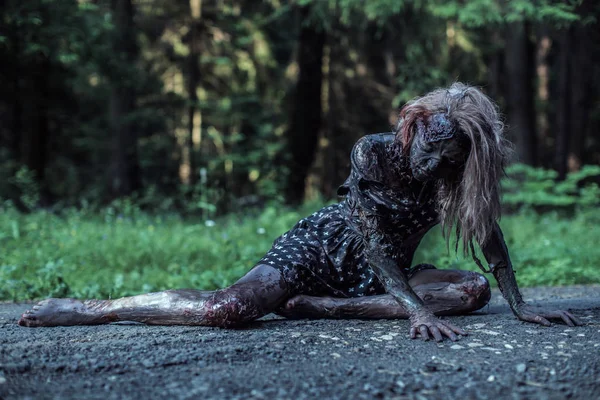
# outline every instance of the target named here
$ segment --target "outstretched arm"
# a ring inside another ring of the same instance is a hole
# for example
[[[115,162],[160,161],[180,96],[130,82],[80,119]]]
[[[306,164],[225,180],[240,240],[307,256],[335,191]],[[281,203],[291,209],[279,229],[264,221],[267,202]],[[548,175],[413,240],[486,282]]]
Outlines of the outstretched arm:
[[[500,290],[513,312],[520,320],[537,323],[546,326],[550,325],[549,319],[558,319],[570,326],[581,325],[581,322],[569,312],[560,310],[548,310],[526,304],[522,297],[518,287],[515,275],[504,238],[499,226],[496,222],[491,236],[482,249],[484,255],[489,265],[491,271],[497,281]]]

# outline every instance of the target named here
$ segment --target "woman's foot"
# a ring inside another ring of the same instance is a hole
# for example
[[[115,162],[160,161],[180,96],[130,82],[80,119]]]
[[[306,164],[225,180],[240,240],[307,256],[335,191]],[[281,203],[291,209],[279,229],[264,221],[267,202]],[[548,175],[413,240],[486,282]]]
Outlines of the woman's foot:
[[[289,299],[276,313],[289,319],[321,318],[334,317],[333,312],[336,308],[335,299],[330,297],[318,297],[303,295],[298,295]]]
[[[29,327],[54,326],[87,325],[111,322],[116,320],[116,315],[104,314],[97,310],[97,306],[105,301],[93,300],[89,300],[84,302],[74,299],[53,299],[55,298],[42,301],[29,310],[24,313],[18,322],[19,325]]]

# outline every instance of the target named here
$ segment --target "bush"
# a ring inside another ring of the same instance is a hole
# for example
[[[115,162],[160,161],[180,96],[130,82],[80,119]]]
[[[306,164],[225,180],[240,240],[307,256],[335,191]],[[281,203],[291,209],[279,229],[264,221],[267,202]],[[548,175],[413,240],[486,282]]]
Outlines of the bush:
[[[513,164],[507,170],[507,176],[503,181],[503,204],[510,209],[516,209],[531,208],[537,211],[559,210],[564,211],[571,211],[576,208],[591,208],[600,206],[600,166],[594,165],[585,166],[580,170],[568,174],[565,180],[557,181],[558,175],[556,171],[533,167],[522,164]]]

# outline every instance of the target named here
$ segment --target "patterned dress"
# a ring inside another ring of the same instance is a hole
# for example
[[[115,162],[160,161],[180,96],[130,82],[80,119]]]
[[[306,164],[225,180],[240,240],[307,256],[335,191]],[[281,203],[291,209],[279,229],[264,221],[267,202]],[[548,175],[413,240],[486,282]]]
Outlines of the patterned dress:
[[[414,180],[407,162],[395,161],[394,136],[391,132],[364,136],[356,143],[351,154],[351,173],[337,193],[344,198],[340,203],[328,206],[301,220],[290,230],[277,239],[272,247],[259,263],[273,266],[281,271],[292,295],[304,294],[317,296],[358,297],[385,293],[385,289],[368,264],[365,255],[366,240],[373,235],[378,235],[381,250],[397,262],[399,268],[405,271],[409,279],[414,270],[410,269],[414,253],[425,233],[439,221],[433,190]]]

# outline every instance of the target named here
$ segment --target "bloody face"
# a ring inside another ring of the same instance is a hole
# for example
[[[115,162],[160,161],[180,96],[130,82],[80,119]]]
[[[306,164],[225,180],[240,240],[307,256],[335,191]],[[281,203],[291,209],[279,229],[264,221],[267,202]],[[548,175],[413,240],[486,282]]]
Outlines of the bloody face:
[[[414,177],[421,182],[440,179],[451,179],[459,175],[465,164],[469,154],[470,148],[468,141],[459,135],[444,139],[433,141],[426,139],[424,135],[417,134],[412,143],[410,150],[410,166]]]

